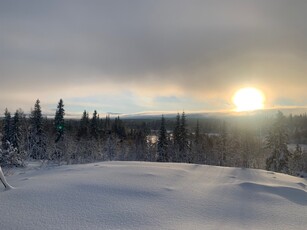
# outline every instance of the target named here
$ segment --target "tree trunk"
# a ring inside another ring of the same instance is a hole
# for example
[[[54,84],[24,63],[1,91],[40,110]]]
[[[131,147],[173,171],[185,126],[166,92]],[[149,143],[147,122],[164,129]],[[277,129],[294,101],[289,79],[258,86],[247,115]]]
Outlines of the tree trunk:
[[[5,188],[5,189],[9,190],[7,189],[12,189],[13,187],[11,185],[10,186],[6,180],[1,167],[0,165],[0,179],[3,184]]]

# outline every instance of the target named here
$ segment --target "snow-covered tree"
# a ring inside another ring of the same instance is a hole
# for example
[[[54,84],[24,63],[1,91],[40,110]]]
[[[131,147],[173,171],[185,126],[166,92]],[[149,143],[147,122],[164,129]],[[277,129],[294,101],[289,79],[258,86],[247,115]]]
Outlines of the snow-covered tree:
[[[287,146],[288,142],[288,136],[285,125],[285,117],[282,112],[278,111],[275,121],[269,132],[268,136],[266,138],[267,146],[266,146],[270,151],[270,156],[267,158],[266,163],[266,169],[278,172],[282,172],[287,173],[289,172],[289,164],[288,166],[289,161],[290,153]]]
[[[290,174],[295,175],[297,175],[302,172],[304,168],[304,164],[303,153],[302,148],[297,143],[296,147],[289,160],[289,168]]]
[[[0,164],[3,166],[10,166],[8,167],[15,166],[24,166],[24,161],[23,154],[15,147],[10,143],[8,141],[7,144],[8,148],[6,149],[0,149]]]
[[[7,182],[1,167],[0,165],[0,179],[2,183],[6,189],[12,189],[13,187],[12,186],[7,183],[9,182]]]

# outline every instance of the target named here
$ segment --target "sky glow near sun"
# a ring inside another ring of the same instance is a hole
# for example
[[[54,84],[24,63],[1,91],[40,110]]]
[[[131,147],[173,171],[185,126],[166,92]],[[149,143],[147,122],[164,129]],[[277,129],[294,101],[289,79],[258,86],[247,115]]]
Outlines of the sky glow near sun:
[[[234,103],[236,107],[236,111],[240,112],[245,111],[250,111],[262,109],[264,108],[264,104],[265,98],[264,94],[259,90],[258,89],[249,87],[250,88],[243,88],[237,91],[233,97],[233,103]]]

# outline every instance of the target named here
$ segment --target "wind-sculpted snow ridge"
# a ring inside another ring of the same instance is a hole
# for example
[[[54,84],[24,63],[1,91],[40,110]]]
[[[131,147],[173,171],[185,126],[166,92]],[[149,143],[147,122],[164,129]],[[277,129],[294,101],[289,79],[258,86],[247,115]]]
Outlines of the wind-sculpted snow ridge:
[[[102,162],[93,164],[64,166],[19,172],[7,177],[7,181],[17,189],[9,190],[0,189],[0,229],[10,230],[72,229],[190,229],[294,229],[307,229],[307,200],[306,179],[260,170],[207,166],[203,165],[164,163],[126,162]]]

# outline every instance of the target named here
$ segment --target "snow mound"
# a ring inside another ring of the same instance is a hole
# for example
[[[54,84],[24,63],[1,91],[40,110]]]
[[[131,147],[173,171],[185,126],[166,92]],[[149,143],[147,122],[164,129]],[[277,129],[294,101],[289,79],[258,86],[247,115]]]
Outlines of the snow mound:
[[[42,168],[38,170],[26,170],[7,177],[8,183],[17,188],[9,191],[0,188],[0,229],[28,230],[43,229],[248,229],[307,229],[307,200],[306,179],[260,170],[207,166],[203,165],[164,163],[126,162],[101,162],[101,163]]]

